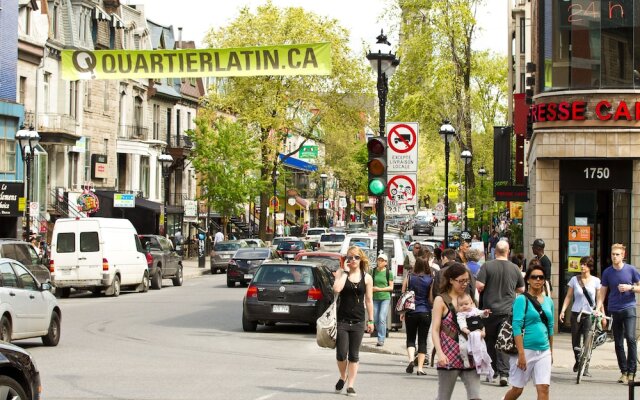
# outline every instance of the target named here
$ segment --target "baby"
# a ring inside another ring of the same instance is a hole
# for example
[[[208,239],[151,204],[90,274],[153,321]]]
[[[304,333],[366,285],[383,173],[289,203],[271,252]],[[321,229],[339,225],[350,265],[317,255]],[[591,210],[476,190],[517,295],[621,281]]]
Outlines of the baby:
[[[459,310],[456,316],[460,331],[465,334],[459,336],[460,354],[463,360],[465,367],[469,367],[469,354],[473,357],[476,369],[479,375],[486,375],[492,378],[494,372],[491,366],[491,359],[487,352],[486,345],[484,341],[485,333],[484,325],[481,319],[488,317],[490,313],[490,309],[479,310],[469,295],[466,294],[458,298],[458,306]]]

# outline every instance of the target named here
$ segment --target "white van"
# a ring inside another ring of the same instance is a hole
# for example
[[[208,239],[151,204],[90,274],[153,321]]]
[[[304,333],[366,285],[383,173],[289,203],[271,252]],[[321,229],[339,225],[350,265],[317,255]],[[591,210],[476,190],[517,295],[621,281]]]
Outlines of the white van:
[[[384,252],[389,257],[389,261],[388,265],[393,273],[394,277],[394,286],[402,285],[403,275],[403,266],[405,258],[409,254],[405,241],[398,234],[384,233]],[[377,249],[377,232],[370,232],[368,233],[359,233],[347,234],[340,249],[340,253],[346,256],[348,249],[352,246],[357,246],[369,249]],[[370,260],[370,267],[374,268],[376,264],[376,260]]]
[[[137,233],[130,221],[125,219],[103,218],[65,218],[55,221],[53,232],[50,261],[51,280],[62,297],[68,297],[71,289],[89,289],[96,294],[106,289],[106,295],[118,296],[122,287],[131,287],[143,292],[149,289],[149,276],[146,257]]]

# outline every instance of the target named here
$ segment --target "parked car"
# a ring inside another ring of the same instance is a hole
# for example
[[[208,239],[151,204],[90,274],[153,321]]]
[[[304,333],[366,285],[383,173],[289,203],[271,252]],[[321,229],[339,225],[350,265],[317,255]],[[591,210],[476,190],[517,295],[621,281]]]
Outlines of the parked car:
[[[314,327],[317,319],[333,301],[333,291],[331,281],[331,274],[325,266],[317,263],[305,261],[272,261],[261,265],[249,286],[243,301],[242,327],[245,332],[256,331],[257,324],[274,324],[279,322],[304,323]]]
[[[243,240],[231,240],[227,241],[222,241],[215,244],[210,256],[210,262],[211,274],[226,271],[230,260],[238,249],[248,247],[248,244]]]
[[[457,222],[459,220],[459,216],[457,214],[451,213],[449,214],[448,215],[448,221],[451,222]]]
[[[9,399],[20,399],[37,400],[41,398],[41,381],[39,371],[31,355],[25,350],[13,344],[0,342],[0,393],[2,393],[2,400]]]
[[[273,238],[269,247],[273,249],[274,250],[276,250],[279,243],[283,241],[292,240],[300,240],[300,238],[291,236],[287,236],[289,237],[279,237]]]
[[[267,247],[266,243],[263,240],[256,238],[251,238],[247,239],[244,239],[244,240],[250,248],[251,247],[263,248]]]
[[[275,260],[280,258],[276,252],[269,248],[259,248],[248,247],[238,249],[232,259],[229,261],[227,271],[227,287],[234,287],[237,282],[243,285],[247,285],[253,278],[255,272],[260,265],[266,261]]]
[[[98,295],[103,289],[107,295],[119,296],[122,288],[128,288],[147,293],[149,286],[149,273],[146,255],[136,231],[129,220],[116,218],[95,218],[59,218],[54,225],[51,249],[50,266],[53,284],[62,297],[68,297],[71,289],[88,289]]]
[[[413,235],[418,235],[425,234],[430,236],[434,234],[434,229],[433,225],[431,221],[425,217],[421,217],[415,219],[413,226]]]
[[[328,228],[320,227],[313,227],[315,228],[310,228],[308,229],[304,239],[307,241],[312,242],[318,242],[322,234],[330,232]]]
[[[18,261],[28,269],[36,278],[40,283],[51,282],[51,275],[48,266],[44,265],[43,261],[32,244],[27,242],[15,239],[0,239],[0,257],[13,259]]]
[[[292,256],[292,259],[298,253],[305,250],[306,248],[305,244],[302,240],[298,239],[288,240],[282,241],[277,245],[276,251],[279,256],[284,258],[288,256]]]
[[[44,344],[48,346],[56,346],[59,342],[61,330],[61,310],[54,295],[50,291],[51,283],[39,283],[33,275],[20,262],[6,258],[0,258],[0,274],[2,282],[0,289],[0,340],[7,342],[18,339],[41,337]]]
[[[183,282],[183,271],[182,258],[174,248],[172,242],[160,235],[149,235],[145,234],[139,236],[143,246],[148,253],[152,256],[151,266],[149,267],[150,279],[150,284],[153,289],[162,289],[162,279],[172,279],[173,286],[182,286]]]
[[[319,250],[324,251],[330,252],[339,251],[342,244],[347,234],[344,233],[327,233],[321,235],[320,239],[320,243]]]
[[[367,230],[366,226],[364,222],[348,222],[347,225],[345,232],[348,233],[366,232]]]
[[[310,251],[305,251],[298,253],[295,257],[294,261],[311,261],[320,263],[325,265],[334,276],[337,269],[344,265],[344,256],[338,252]]]

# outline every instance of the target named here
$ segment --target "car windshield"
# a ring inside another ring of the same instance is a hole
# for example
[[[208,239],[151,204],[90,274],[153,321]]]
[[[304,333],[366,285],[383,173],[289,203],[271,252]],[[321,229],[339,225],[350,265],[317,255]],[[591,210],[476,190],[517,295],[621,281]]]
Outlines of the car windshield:
[[[349,247],[355,246],[367,248],[371,247],[371,239],[369,238],[351,238],[349,243]]]
[[[302,260],[312,261],[316,261],[327,266],[332,272],[336,271],[340,266],[340,259],[335,257],[328,256],[316,255],[309,254],[302,257]]]
[[[239,249],[240,245],[239,243],[227,243],[221,242],[223,243],[219,243],[215,244],[214,249],[216,251],[234,251],[238,249]]]
[[[304,243],[301,241],[283,241],[283,242],[278,243],[277,250],[288,251],[300,250],[304,249]]]
[[[245,249],[239,249],[236,253],[234,257],[236,259],[264,259],[268,258],[271,250],[267,249],[243,248]]]
[[[320,239],[321,242],[343,242],[345,238],[345,234],[323,234]]]
[[[290,265],[264,265],[259,268],[251,284],[262,284],[302,284],[311,285],[313,282],[313,278],[312,267],[304,265]]]
[[[326,230],[324,229],[309,229],[307,233],[307,235],[320,235],[326,232]]]

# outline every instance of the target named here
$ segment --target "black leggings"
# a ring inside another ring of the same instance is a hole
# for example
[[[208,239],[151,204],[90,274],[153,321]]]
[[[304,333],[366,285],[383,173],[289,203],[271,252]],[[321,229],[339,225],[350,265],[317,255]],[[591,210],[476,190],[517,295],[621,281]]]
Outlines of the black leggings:
[[[351,323],[338,321],[337,326],[336,351],[336,357],[337,361],[345,361],[348,355],[348,362],[359,362],[359,351],[362,341],[365,329],[365,322],[363,321],[356,323]]]
[[[427,338],[432,316],[430,312],[425,312],[423,313],[408,313],[405,315],[406,333],[407,338],[406,343],[407,348],[411,347],[415,347],[416,333],[418,338],[418,353],[427,354]]]
[[[577,320],[579,313],[575,312],[571,312],[571,327],[572,345],[576,362],[578,362],[581,347],[585,344],[587,334],[591,327],[591,316],[588,314],[582,314],[579,324]]]

